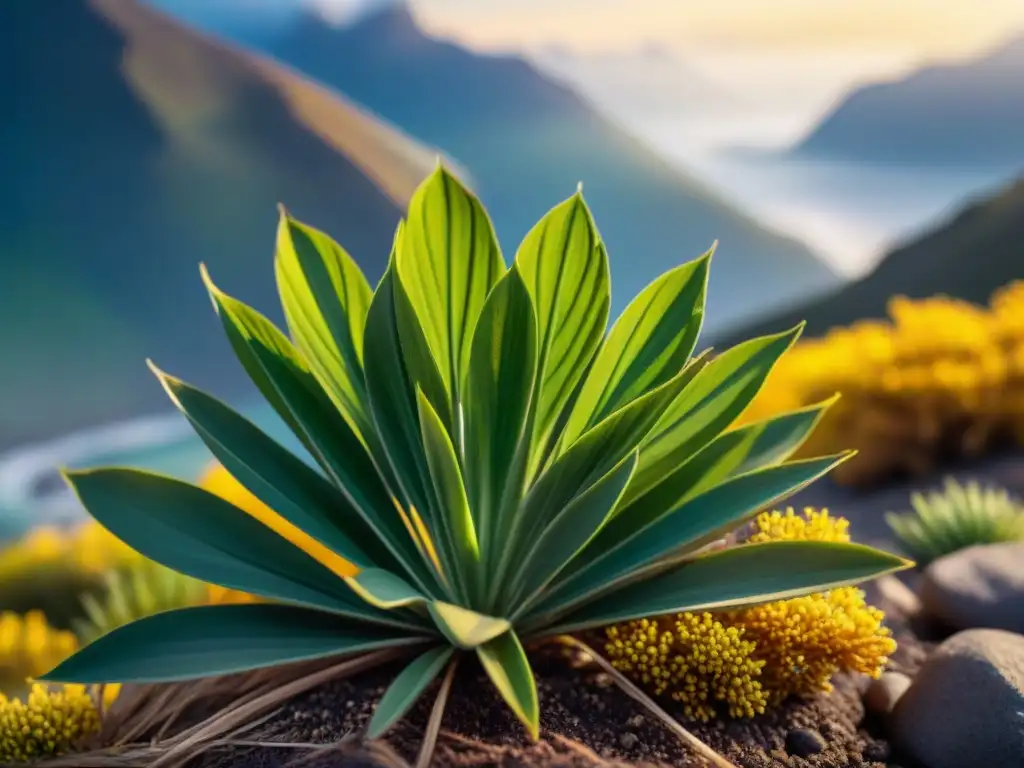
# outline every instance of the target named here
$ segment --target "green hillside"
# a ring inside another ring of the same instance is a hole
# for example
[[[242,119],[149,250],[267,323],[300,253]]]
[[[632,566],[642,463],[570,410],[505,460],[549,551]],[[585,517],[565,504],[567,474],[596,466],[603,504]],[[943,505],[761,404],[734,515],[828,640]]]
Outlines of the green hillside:
[[[207,40],[132,0],[9,0],[0,4],[0,101],[5,105],[0,126],[0,383],[0,449],[103,422],[166,409],[166,398],[145,367],[145,358],[228,397],[245,396],[247,384],[220,333],[197,270],[204,260],[219,285],[279,319],[271,262],[277,202],[285,202],[295,215],[329,231],[349,248],[373,281],[383,272],[395,225],[413,187],[433,167],[434,152],[418,145],[339,98],[266,61]]]
[[[859,319],[885,317],[887,300],[896,293],[919,298],[942,294],[977,303],[986,303],[995,289],[1015,279],[1024,279],[1024,182],[1023,178],[987,198],[973,201],[959,212],[923,236],[897,248],[887,255],[870,274],[830,295],[794,307],[784,313],[776,314],[739,330],[725,338],[715,340],[716,346],[723,346],[758,334],[774,332],[791,327],[804,318],[807,322],[806,336],[820,336],[834,326],[847,325]]]

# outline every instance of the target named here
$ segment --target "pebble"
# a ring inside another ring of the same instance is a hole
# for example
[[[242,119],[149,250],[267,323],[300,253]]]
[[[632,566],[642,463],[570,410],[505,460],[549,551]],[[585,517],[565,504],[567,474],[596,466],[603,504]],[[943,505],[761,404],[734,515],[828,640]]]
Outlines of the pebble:
[[[897,703],[889,722],[893,741],[912,758],[929,768],[1022,768],[1024,762],[1024,636],[997,629],[972,629],[955,634],[938,647],[919,670],[910,687]]]
[[[620,735],[619,740],[620,743],[623,748],[629,750],[636,746],[639,739],[636,734],[629,732],[625,732]]]
[[[889,745],[885,742],[872,742],[867,744],[862,754],[863,759],[867,761],[885,763],[889,759],[891,751]]]
[[[883,715],[891,713],[900,697],[908,690],[912,683],[911,678],[905,674],[893,671],[886,671],[877,679],[872,681],[864,696],[865,707],[872,713]]]
[[[788,731],[785,740],[786,751],[791,755],[806,758],[816,754],[825,749],[826,745],[825,741],[818,732],[808,729],[799,728]]]
[[[925,569],[918,591],[924,610],[955,629],[992,628],[1024,633],[1024,541],[974,546],[958,551],[934,561]]]

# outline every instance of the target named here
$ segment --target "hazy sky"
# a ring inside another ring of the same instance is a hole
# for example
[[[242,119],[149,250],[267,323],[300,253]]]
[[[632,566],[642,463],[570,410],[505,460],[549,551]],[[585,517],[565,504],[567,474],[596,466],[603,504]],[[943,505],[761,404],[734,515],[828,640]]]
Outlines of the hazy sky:
[[[960,56],[997,43],[1024,30],[1024,2],[1018,0],[713,0],[468,0],[412,0],[418,16],[431,27],[477,45],[489,47],[524,47],[555,42],[583,49],[617,49],[635,45],[639,39],[681,45],[798,49],[850,49],[879,53],[904,53],[927,57]],[[354,0],[319,0],[325,3],[351,4]]]

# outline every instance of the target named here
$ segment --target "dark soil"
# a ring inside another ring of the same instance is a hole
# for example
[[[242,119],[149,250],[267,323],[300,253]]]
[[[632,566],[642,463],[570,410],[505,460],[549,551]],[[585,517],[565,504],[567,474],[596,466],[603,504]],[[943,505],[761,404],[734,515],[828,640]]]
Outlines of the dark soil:
[[[441,766],[606,766],[610,765],[699,766],[705,764],[682,746],[677,738],[617,688],[611,678],[593,667],[577,668],[550,653],[535,655],[541,708],[542,739],[533,745],[475,664],[467,664],[455,681],[433,764]],[[864,713],[860,698],[864,683],[840,677],[832,694],[791,701],[769,714],[750,721],[731,721],[706,724],[682,721],[693,734],[743,768],[863,768],[884,766],[889,753],[887,742],[873,738],[860,726]],[[290,743],[309,742],[328,744],[360,732],[367,723],[375,702],[396,670],[388,667],[373,674],[335,683],[294,701],[267,729],[252,738]],[[237,748],[209,754],[204,765],[237,768],[281,768],[297,758],[293,749]],[[414,762],[433,697],[430,690],[408,718],[387,737],[401,757]],[[301,759],[308,768],[386,764],[350,748]]]

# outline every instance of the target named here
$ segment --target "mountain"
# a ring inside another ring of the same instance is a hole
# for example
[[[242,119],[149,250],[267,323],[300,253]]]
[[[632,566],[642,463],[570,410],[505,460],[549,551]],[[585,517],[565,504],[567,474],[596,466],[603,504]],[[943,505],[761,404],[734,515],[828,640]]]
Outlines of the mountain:
[[[976,59],[961,63],[927,67],[899,81],[869,85],[853,92],[818,124],[792,151],[799,155],[878,163],[924,164],[944,166],[977,165],[1014,168],[1024,164],[1024,133],[1020,129],[1024,116],[1024,37]]]
[[[986,198],[975,200],[931,231],[889,253],[870,274],[830,295],[810,301],[716,340],[716,345],[721,347],[750,337],[791,327],[801,320],[807,320],[806,336],[821,336],[832,327],[848,325],[858,319],[885,318],[887,300],[897,293],[918,299],[941,294],[980,304],[986,304],[995,289],[1017,279],[1024,279],[1024,258],[1020,249],[1024,238],[1024,177]]]
[[[167,398],[146,368],[144,358],[231,399],[251,392],[223,337],[199,277],[198,263],[205,260],[218,285],[281,320],[273,282],[272,253],[279,200],[298,217],[330,232],[351,250],[373,282],[384,272],[395,226],[413,188],[433,167],[435,154],[338,97],[269,61],[208,40],[134,0],[5,0],[0,6],[0,104],[0,334],[0,450],[86,426],[168,409]]]
[[[315,14],[304,14],[263,47],[265,52],[347,95],[390,122],[460,161],[473,175],[475,187],[492,214],[506,257],[510,259],[521,238],[545,211],[571,194],[580,180],[612,257],[615,312],[665,269],[704,253],[716,238],[722,241],[711,277],[709,323],[722,328],[773,306],[782,306],[837,284],[834,273],[799,243],[770,232],[720,200],[608,120],[569,89],[550,80],[519,56],[479,54],[425,34],[405,4],[393,4],[346,26],[332,26]]]

